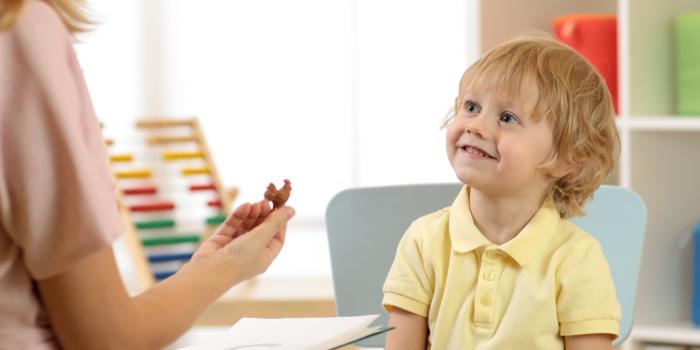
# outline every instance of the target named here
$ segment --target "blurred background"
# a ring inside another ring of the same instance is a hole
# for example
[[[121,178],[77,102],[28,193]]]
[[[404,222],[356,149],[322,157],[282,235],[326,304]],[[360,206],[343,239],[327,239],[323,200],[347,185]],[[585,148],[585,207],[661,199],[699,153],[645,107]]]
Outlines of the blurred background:
[[[568,25],[555,26],[565,16],[590,32],[569,43],[595,64],[596,55],[610,60],[608,66],[597,64],[619,103],[617,123],[622,140],[618,167],[606,183],[633,189],[645,200],[649,212],[639,280],[634,328],[626,349],[689,349],[700,344],[700,260],[697,253],[700,231],[700,189],[698,185],[700,137],[700,2],[689,0],[636,0],[439,0],[332,0],[238,0],[234,1],[198,0],[88,0],[97,24],[95,30],[80,36],[77,48],[99,119],[108,126],[131,123],[142,117],[198,117],[223,186],[240,189],[234,205],[260,199],[268,183],[291,179],[294,189],[289,203],[298,209],[282,253],[260,280],[241,286],[206,312],[199,324],[231,325],[239,316],[277,316],[334,315],[334,302],[324,220],[325,207],[334,194],[349,187],[395,184],[456,181],[444,153],[444,131],[439,129],[440,121],[453,103],[461,74],[477,56],[507,39],[533,30],[573,34]],[[118,254],[121,270],[128,270],[134,261]],[[605,25],[592,23],[607,17]]]
[[[77,49],[99,119],[107,125],[130,122],[141,117],[199,117],[223,185],[241,190],[234,204],[261,199],[267,183],[289,178],[294,186],[290,204],[297,209],[285,249],[266,275],[331,275],[323,225],[324,208],[334,194],[348,187],[406,183],[456,181],[444,153],[444,131],[439,129],[440,121],[454,101],[462,72],[477,56],[476,5],[473,1],[444,1],[282,0],[195,1],[189,0],[90,0],[89,6],[98,23],[94,30],[81,36]]]

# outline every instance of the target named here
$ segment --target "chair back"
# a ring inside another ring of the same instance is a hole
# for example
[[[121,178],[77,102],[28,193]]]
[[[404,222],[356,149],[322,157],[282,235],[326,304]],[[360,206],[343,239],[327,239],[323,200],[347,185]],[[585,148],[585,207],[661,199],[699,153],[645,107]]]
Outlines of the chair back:
[[[382,309],[381,301],[383,296],[382,287],[391,264],[399,241],[411,222],[419,217],[450,205],[461,189],[463,184],[427,184],[356,188],[341,191],[332,198],[327,207],[325,218],[329,246],[337,312],[339,316],[380,314],[377,324],[387,324],[388,316]],[[586,207],[587,215],[571,221],[593,235],[601,242],[605,256],[608,260],[622,311],[620,336],[614,341],[615,345],[621,343],[629,334],[634,316],[634,308],[646,219],[646,208],[640,197],[628,189],[612,186],[601,186]],[[370,338],[358,343],[362,346],[384,346],[385,335]]]

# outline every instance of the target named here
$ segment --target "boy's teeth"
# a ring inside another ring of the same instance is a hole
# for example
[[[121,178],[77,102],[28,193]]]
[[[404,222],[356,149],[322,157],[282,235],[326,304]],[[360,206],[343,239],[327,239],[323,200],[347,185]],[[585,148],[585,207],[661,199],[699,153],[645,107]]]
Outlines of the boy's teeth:
[[[467,145],[466,150],[467,152],[471,154],[483,157],[484,157],[488,156],[483,152],[475,148],[468,146]]]

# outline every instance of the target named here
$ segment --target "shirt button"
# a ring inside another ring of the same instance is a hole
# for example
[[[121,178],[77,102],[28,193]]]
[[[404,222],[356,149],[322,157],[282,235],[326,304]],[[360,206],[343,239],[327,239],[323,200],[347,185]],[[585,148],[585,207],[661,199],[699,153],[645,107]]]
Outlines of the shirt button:
[[[495,273],[492,271],[488,271],[490,272],[486,272],[483,274],[483,278],[487,281],[493,281],[495,278]]]
[[[486,296],[480,298],[480,301],[482,305],[487,306],[491,305],[492,300],[491,299],[490,297]]]

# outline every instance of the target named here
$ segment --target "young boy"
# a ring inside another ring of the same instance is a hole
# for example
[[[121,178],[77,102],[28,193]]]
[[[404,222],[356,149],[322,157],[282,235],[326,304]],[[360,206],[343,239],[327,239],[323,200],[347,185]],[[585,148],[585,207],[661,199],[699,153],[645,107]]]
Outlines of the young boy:
[[[613,169],[618,140],[611,98],[604,82],[591,65],[569,48],[550,39],[528,37],[507,42],[490,51],[467,70],[461,79],[453,117],[447,119],[447,156],[458,178],[465,185],[451,206],[420,218],[413,222],[402,239],[384,286],[384,305],[396,330],[388,334],[386,349],[600,349],[612,349],[611,341],[619,332],[620,311],[608,265],[598,241],[565,219],[582,213],[584,204]]]

